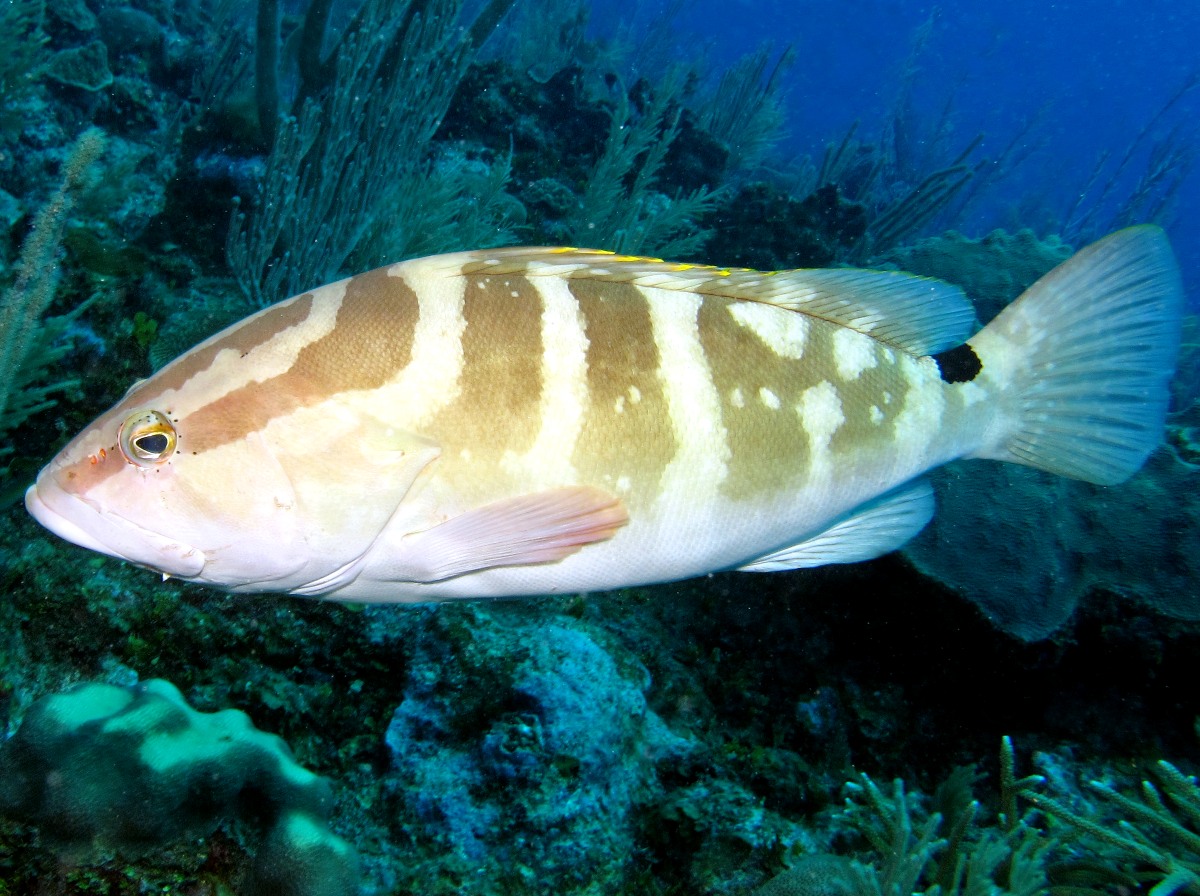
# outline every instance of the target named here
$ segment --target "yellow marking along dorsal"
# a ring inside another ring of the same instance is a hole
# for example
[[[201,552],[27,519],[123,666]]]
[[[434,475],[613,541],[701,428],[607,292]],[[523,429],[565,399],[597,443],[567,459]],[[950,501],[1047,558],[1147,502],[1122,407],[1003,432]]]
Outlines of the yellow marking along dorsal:
[[[772,272],[668,262],[659,259],[572,248],[512,248],[489,251],[485,258],[455,268],[455,273],[521,274],[525,276],[551,275],[575,279],[604,280],[772,305],[853,329],[901,351],[921,357],[965,342],[975,320],[974,309],[959,288],[941,281],[898,272],[855,269],[796,269]]]

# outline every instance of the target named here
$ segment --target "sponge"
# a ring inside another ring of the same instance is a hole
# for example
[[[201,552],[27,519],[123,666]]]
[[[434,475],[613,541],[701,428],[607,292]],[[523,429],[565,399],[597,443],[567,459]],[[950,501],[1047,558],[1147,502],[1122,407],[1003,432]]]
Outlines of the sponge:
[[[63,857],[83,862],[115,851],[132,858],[183,839],[210,835],[225,819],[239,818],[256,824],[267,833],[253,870],[252,891],[290,896],[319,892],[339,895],[357,893],[357,860],[352,848],[330,831],[326,823],[334,803],[330,782],[297,764],[283,740],[255,728],[245,714],[233,709],[208,714],[191,709],[177,688],[164,680],[150,680],[130,689],[95,682],[35,701],[18,731],[0,747],[0,813],[38,827],[44,841]]]

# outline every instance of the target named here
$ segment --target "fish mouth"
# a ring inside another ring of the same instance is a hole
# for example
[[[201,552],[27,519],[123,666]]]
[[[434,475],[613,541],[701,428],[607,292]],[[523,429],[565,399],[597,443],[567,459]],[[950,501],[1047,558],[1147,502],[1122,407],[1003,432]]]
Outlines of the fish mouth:
[[[38,523],[59,537],[85,548],[139,565],[163,574],[184,579],[197,578],[203,571],[206,559],[203,551],[141,527],[122,517],[106,512],[94,503],[65,491],[52,481],[40,476],[38,481],[26,490],[25,507]]]

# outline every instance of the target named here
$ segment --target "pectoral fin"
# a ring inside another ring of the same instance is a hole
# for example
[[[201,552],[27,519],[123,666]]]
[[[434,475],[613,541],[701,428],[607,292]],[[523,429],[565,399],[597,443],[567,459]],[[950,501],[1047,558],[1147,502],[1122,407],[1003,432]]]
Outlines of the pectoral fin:
[[[934,510],[934,496],[929,482],[922,478],[907,483],[862,505],[821,532],[799,543],[771,553],[739,568],[742,571],[769,572],[869,560],[897,549],[919,532],[931,520]]]
[[[396,569],[397,577],[410,581],[434,582],[493,567],[548,563],[563,559],[587,545],[607,540],[629,520],[621,500],[599,489],[580,486],[560,488],[502,500],[462,513],[430,529],[406,537],[404,570]]]

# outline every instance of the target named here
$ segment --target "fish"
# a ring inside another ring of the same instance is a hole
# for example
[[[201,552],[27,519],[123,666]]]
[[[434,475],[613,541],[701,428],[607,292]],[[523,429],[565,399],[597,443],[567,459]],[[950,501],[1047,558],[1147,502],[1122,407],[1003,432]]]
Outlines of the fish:
[[[588,592],[685,579],[725,570],[771,572],[869,560],[901,547],[931,520],[935,501],[927,473],[953,460],[976,458],[1011,462],[1112,486],[1131,477],[1161,441],[1180,337],[1184,293],[1173,251],[1161,228],[1144,225],[1121,230],[1080,251],[1042,278],[981,329],[969,299],[956,286],[900,272],[839,268],[768,272],[680,263],[573,248],[490,249],[407,260],[317,288],[251,314],[132,386],[122,400],[67,444],[40,472],[24,499],[34,519],[68,542],[177,578],[235,592],[271,592],[363,602],[407,602]]]

